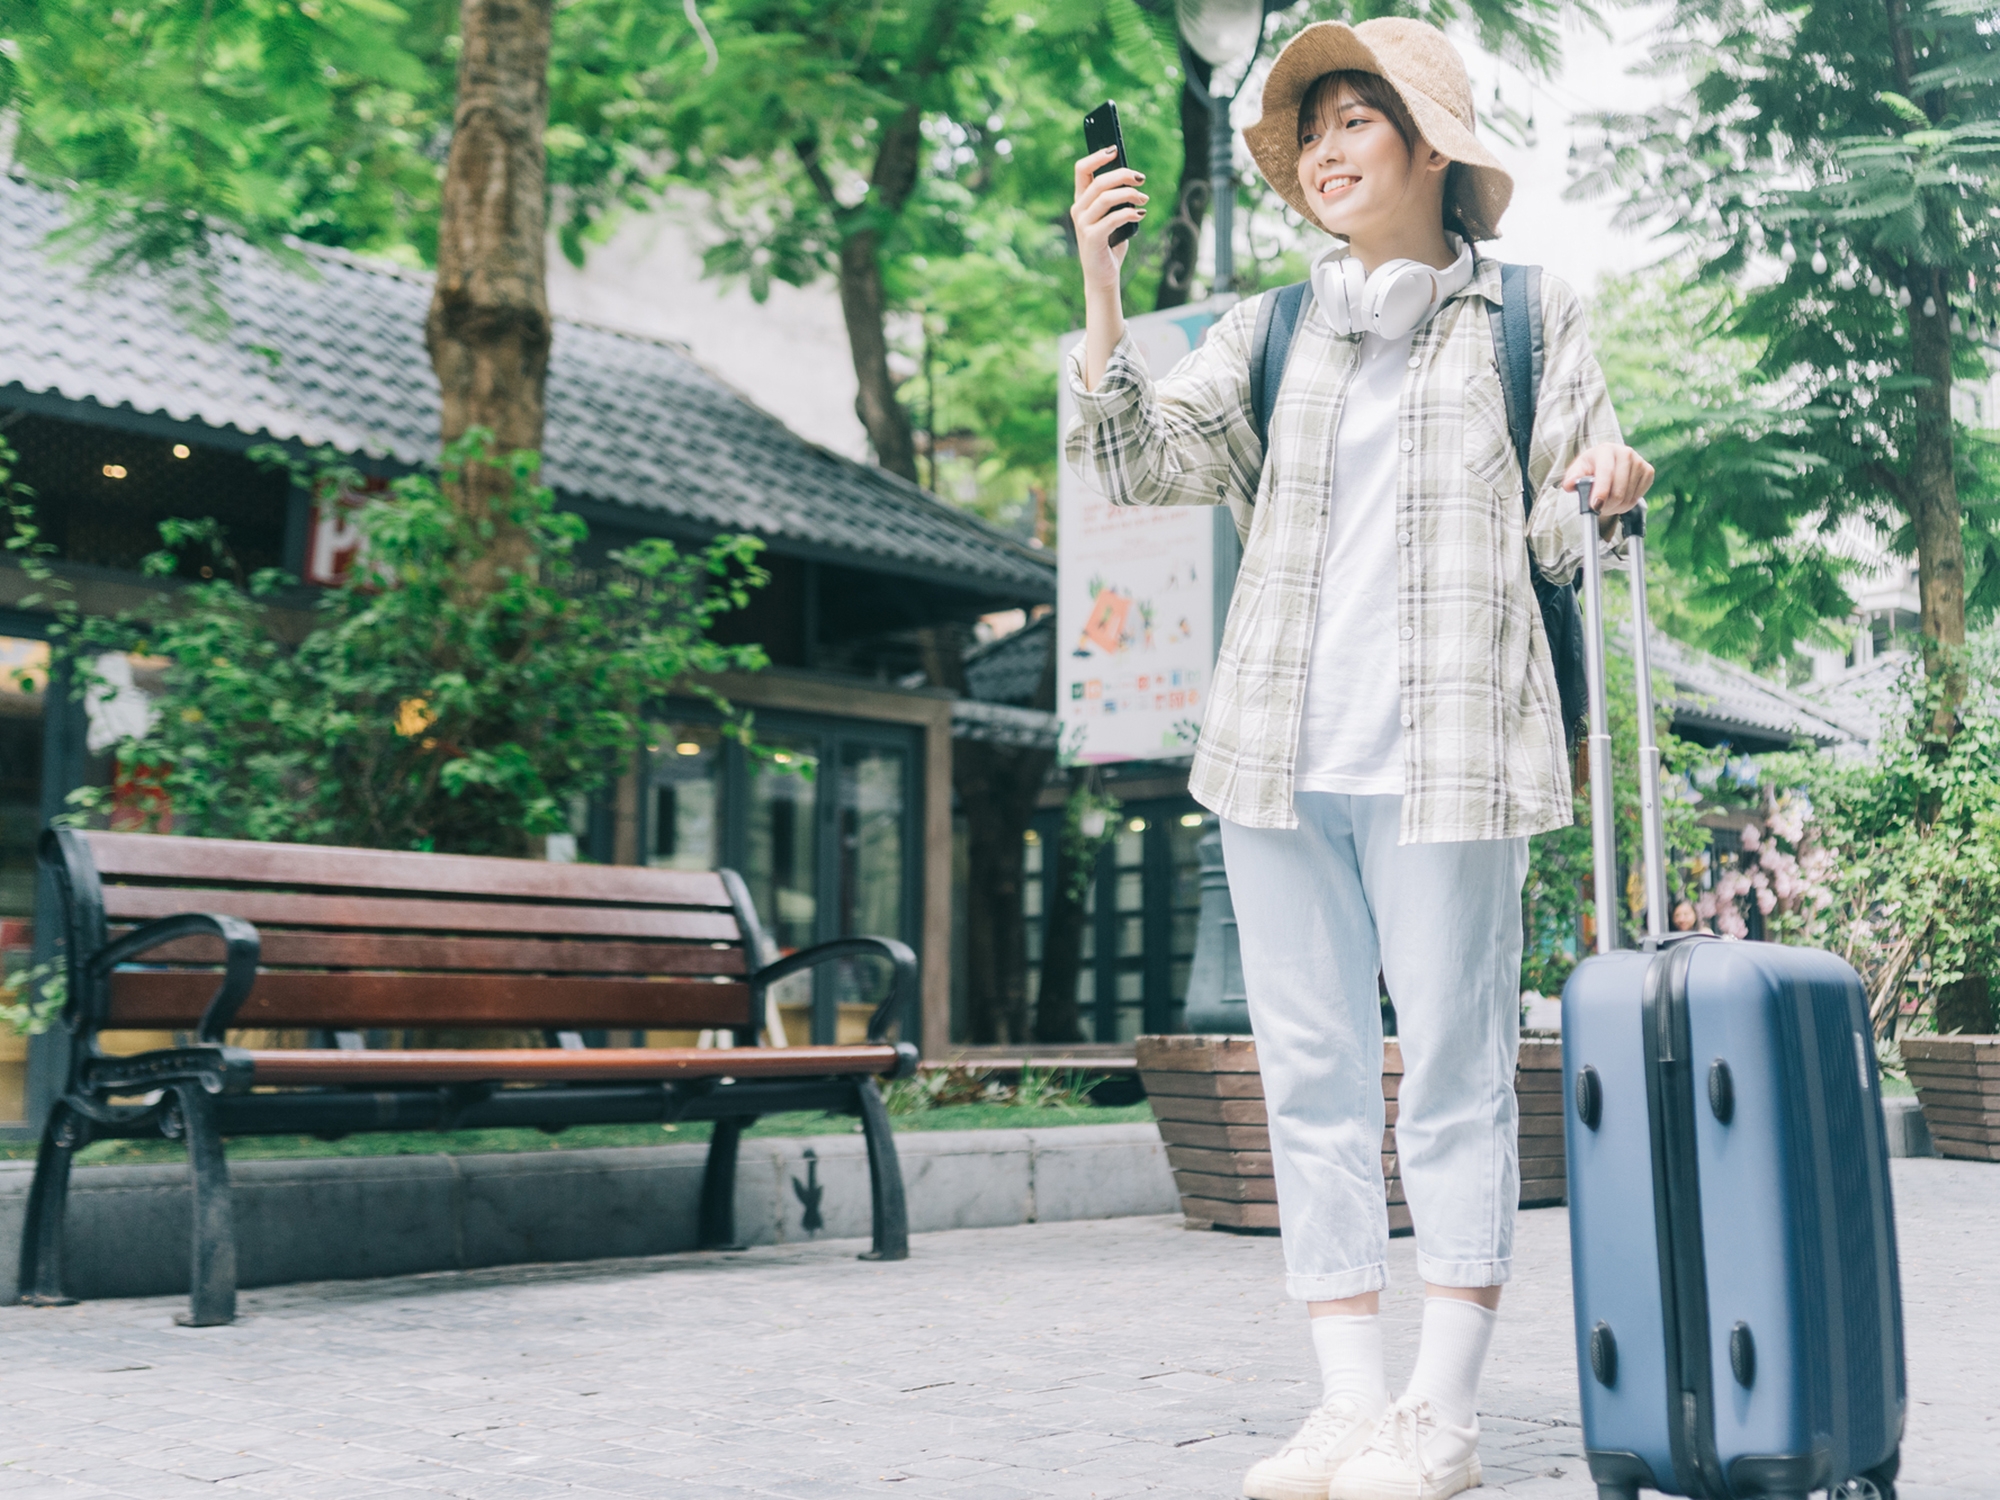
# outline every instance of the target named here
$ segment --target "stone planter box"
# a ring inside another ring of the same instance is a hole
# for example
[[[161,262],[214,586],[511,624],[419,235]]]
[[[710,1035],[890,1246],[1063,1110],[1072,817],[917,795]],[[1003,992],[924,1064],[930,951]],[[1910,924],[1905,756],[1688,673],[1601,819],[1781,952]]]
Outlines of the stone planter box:
[[[2000,1036],[1903,1038],[1900,1047],[1910,1082],[1915,1087],[1930,1136],[1940,1156],[2000,1163]]]
[[[1237,1036],[1149,1036],[1137,1039],[1137,1064],[1166,1149],[1188,1227],[1273,1232],[1279,1223],[1267,1124],[1253,1038]],[[1520,1108],[1521,1204],[1561,1204],[1566,1197],[1563,1127],[1564,1101],[1559,1041],[1523,1039],[1516,1084]],[[1398,1043],[1385,1041],[1383,1080],[1386,1126],[1382,1152],[1391,1232],[1407,1232],[1412,1224],[1398,1172],[1394,1131],[1402,1066]]]

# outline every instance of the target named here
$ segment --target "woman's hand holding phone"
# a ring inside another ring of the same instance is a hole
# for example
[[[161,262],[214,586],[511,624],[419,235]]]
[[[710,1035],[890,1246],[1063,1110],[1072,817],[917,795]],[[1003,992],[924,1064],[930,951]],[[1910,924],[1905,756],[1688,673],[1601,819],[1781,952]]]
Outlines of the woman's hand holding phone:
[[[1075,162],[1075,196],[1071,211],[1083,275],[1086,302],[1085,387],[1094,390],[1123,332],[1120,274],[1130,241],[1111,244],[1112,233],[1124,225],[1135,225],[1143,218],[1148,197],[1140,188],[1145,175],[1128,167],[1092,175],[1118,156],[1118,148],[1112,145]]]
[[[1070,215],[1076,232],[1086,292],[1118,287],[1121,266],[1129,247],[1129,238],[1113,246],[1112,233],[1125,225],[1136,225],[1144,216],[1148,196],[1140,188],[1145,176],[1132,168],[1101,171],[1119,152],[1115,145],[1081,158],[1075,164],[1075,196]]]

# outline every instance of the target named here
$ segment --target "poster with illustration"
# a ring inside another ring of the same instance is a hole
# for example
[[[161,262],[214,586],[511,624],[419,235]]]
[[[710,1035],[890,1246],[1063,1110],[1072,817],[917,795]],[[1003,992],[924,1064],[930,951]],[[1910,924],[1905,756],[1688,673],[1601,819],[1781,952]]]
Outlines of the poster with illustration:
[[[1190,756],[1205,706],[1223,619],[1217,607],[1217,536],[1229,520],[1223,507],[1117,507],[1089,488],[1064,462],[1059,465],[1058,704],[1064,751],[1089,763]],[[1162,376],[1196,346],[1225,305],[1205,304],[1127,318],[1128,329],[1154,377]],[[1058,381],[1060,430],[1066,429],[1075,409],[1065,380]],[[1082,336],[1078,332],[1061,341],[1064,359]]]

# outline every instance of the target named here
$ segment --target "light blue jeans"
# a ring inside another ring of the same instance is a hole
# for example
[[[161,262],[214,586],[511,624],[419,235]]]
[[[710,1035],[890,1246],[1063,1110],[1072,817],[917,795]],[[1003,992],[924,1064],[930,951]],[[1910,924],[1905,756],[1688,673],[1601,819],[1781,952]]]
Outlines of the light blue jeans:
[[[1385,1124],[1378,969],[1393,1001],[1404,1070],[1397,1095],[1396,1155],[1416,1234],[1420,1275],[1437,1285],[1477,1288],[1508,1280],[1519,1176],[1514,1078],[1519,1036],[1520,898],[1528,862],[1527,839],[1397,845],[1401,797],[1301,792],[1294,798],[1300,826],[1290,830],[1253,829],[1222,820],[1221,832],[1268,1115],[1290,1297],[1311,1301],[1343,1299],[1385,1287],[1388,1233],[1381,1154]]]

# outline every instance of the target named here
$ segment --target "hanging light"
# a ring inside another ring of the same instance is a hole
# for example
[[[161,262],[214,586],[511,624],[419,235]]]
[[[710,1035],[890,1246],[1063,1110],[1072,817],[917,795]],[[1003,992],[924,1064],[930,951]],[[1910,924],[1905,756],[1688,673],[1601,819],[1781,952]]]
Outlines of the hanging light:
[[[1784,239],[1780,252],[1780,258],[1783,263],[1789,266],[1797,260],[1797,252],[1789,232]]]
[[[1937,305],[1935,297],[1926,297],[1922,310],[1922,315],[1926,318],[1935,318],[1937,314]]]
[[[1243,57],[1255,47],[1261,36],[1264,13],[1263,0],[1175,0],[1180,33],[1192,51],[1213,66],[1225,66]]]
[[[1828,268],[1828,261],[1822,249],[1816,246],[1810,262],[1811,268],[1815,275],[1824,275]]]

